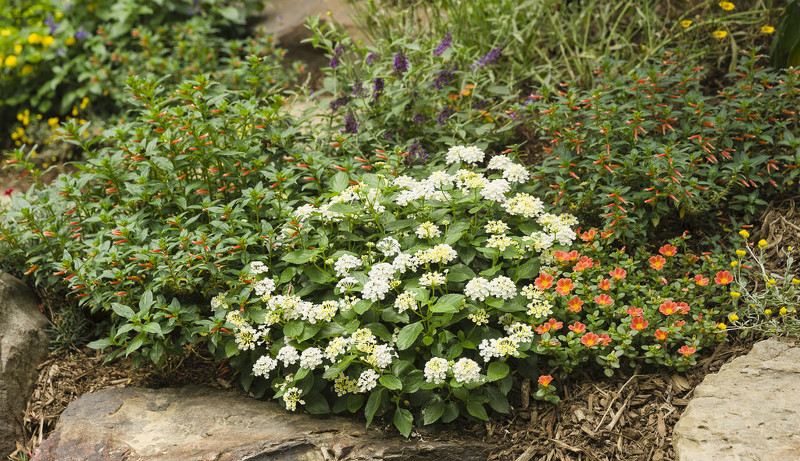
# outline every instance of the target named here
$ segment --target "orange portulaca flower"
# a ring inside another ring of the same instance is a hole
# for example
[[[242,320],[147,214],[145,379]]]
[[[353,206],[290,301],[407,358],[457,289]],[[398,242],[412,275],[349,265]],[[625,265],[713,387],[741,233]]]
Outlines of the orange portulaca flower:
[[[598,285],[600,289],[605,291],[610,290],[611,286],[610,281],[609,279],[603,279],[598,282]]]
[[[716,275],[715,279],[714,280],[717,284],[722,285],[726,285],[732,282],[733,278],[729,271],[725,270],[727,271],[719,271]]]
[[[663,255],[668,257],[673,256],[678,253],[677,252],[677,248],[671,244],[667,244],[662,246],[659,248],[659,253]]]
[[[583,300],[576,296],[574,297],[568,301],[567,305],[567,309],[574,312],[580,312],[584,302]]]
[[[629,306],[625,313],[630,315],[634,317],[642,316],[643,314],[643,310],[644,309],[633,306]]]
[[[605,294],[600,294],[600,295],[594,298],[594,300],[597,304],[605,306],[609,306],[613,304],[615,302],[614,301],[609,295]]]
[[[577,334],[583,333],[586,329],[586,325],[582,323],[576,321],[573,325],[569,325],[568,328],[570,330]]]
[[[581,342],[584,346],[588,347],[592,347],[600,343],[600,337],[594,333],[590,332],[585,334],[581,338]]]
[[[657,329],[654,334],[655,338],[658,340],[666,340],[669,334],[667,331],[664,331],[660,329]]]
[[[658,311],[665,315],[670,315],[679,312],[679,308],[678,304],[673,301],[669,300],[661,304]]]
[[[534,283],[537,288],[541,290],[547,289],[553,286],[554,277],[548,274],[544,273],[540,273],[540,275],[535,279]]]
[[[633,317],[631,321],[631,329],[636,330],[641,330],[647,327],[648,325],[648,321],[647,321],[642,317]]]
[[[584,241],[584,242],[588,242],[593,240],[597,234],[597,229],[593,228],[588,231],[584,232],[580,235],[580,239]]]
[[[696,348],[684,345],[677,352],[687,357],[691,355],[696,352]]]
[[[561,278],[556,284],[555,290],[558,294],[563,295],[568,295],[574,287],[574,284],[572,280],[568,278]]]
[[[609,272],[609,276],[610,276],[616,280],[622,280],[626,278],[627,274],[626,270],[620,268],[616,268],[610,271]]]
[[[661,270],[666,262],[665,258],[664,257],[660,255],[656,255],[649,258],[648,262],[651,267],[656,270]]]
[[[540,384],[545,387],[549,386],[549,385],[553,378],[549,375],[544,375],[539,377],[538,382]]]
[[[708,284],[709,283],[709,279],[705,277],[701,274],[697,274],[694,278],[695,283],[699,286],[704,286]]]

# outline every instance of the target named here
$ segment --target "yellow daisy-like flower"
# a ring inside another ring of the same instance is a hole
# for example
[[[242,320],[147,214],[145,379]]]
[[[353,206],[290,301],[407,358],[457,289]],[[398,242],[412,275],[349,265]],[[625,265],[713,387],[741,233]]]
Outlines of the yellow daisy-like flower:
[[[733,3],[725,1],[723,1],[719,3],[719,6],[723,9],[727,11],[730,11],[734,9],[735,7],[735,5]]]
[[[735,291],[731,291],[730,294],[731,297],[734,298],[739,298],[741,295],[741,293]]]
[[[54,37],[49,35],[48,35],[44,37],[43,37],[41,42],[43,46],[47,47],[51,46],[54,42]]]
[[[15,54],[19,55],[22,51],[23,47],[21,46],[23,45],[17,44],[14,45],[14,50]]]
[[[730,264],[731,267],[735,267],[738,266],[738,261],[732,261]]]
[[[767,315],[771,315],[772,314],[772,310],[770,309],[765,309],[764,313]]]
[[[17,64],[17,57],[13,55],[10,55],[6,57],[4,61],[4,65],[7,67],[15,67]]]
[[[744,250],[738,249],[740,250],[736,250],[736,252],[737,256],[742,257],[746,255],[746,252]]]
[[[718,38],[719,39],[725,38],[727,35],[727,31],[719,30],[717,30],[713,32],[714,37]]]
[[[680,22],[680,23],[682,27],[687,28],[691,25],[693,21],[689,20],[684,20]]]
[[[772,34],[775,30],[776,29],[772,26],[767,26],[762,26],[760,29],[763,33],[768,34]]]
[[[726,324],[722,323],[718,323],[717,326],[718,329],[721,330],[725,330],[727,328]]]
[[[787,311],[788,310],[784,307],[783,307],[779,310],[779,314],[782,315],[786,315]]]
[[[3,29],[1,30],[0,31],[0,36],[10,36],[11,34],[11,33],[10,29]]]
[[[33,73],[34,69],[32,65],[30,64],[26,64],[22,67],[21,71],[21,75],[27,75]]]
[[[71,36],[67,38],[66,37],[65,44],[67,46],[71,46],[75,44],[76,42],[76,41],[75,37]]]
[[[737,314],[733,313],[728,316],[728,317],[731,322],[735,322],[739,320],[739,318]]]
[[[763,248],[767,246],[767,241],[763,239],[761,239],[760,241],[759,239],[758,246],[759,248]]]
[[[42,42],[42,38],[39,34],[35,33],[31,33],[28,37],[28,43],[33,44],[38,44]]]
[[[740,230],[739,233],[739,235],[746,239],[749,238],[750,235],[748,231],[744,230]]]

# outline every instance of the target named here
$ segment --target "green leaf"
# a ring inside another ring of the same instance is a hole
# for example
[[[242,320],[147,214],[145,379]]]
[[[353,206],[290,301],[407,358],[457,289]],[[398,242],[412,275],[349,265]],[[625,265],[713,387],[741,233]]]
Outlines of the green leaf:
[[[458,417],[459,413],[458,405],[454,402],[448,402],[445,406],[445,411],[441,418],[442,422],[449,423],[453,421]]]
[[[353,311],[358,315],[362,315],[369,310],[372,305],[372,301],[362,299],[357,302],[353,307]]]
[[[112,303],[112,309],[116,314],[129,320],[134,317],[135,313],[130,307],[119,303]]]
[[[469,401],[466,406],[469,414],[481,420],[488,421],[488,415],[485,408],[483,404],[475,401]]]
[[[404,350],[408,348],[413,345],[419,335],[423,330],[423,325],[420,321],[407,325],[401,329],[398,334],[397,343],[396,343],[398,350]]]
[[[447,230],[444,239],[444,243],[451,245],[458,241],[464,234],[468,230],[470,226],[469,222],[462,221],[458,221],[450,226]]]
[[[110,338],[103,338],[91,342],[86,345],[88,347],[92,349],[99,349],[101,350],[107,347],[109,347],[113,344]]]
[[[344,190],[348,187],[349,183],[349,177],[345,172],[339,171],[331,178],[330,183],[330,189],[334,192],[340,192]]]
[[[131,341],[126,349],[126,356],[133,352],[137,350],[144,344],[146,337],[145,333],[140,333]]]
[[[398,390],[402,389],[402,383],[400,379],[392,375],[382,375],[379,379],[380,384],[390,390]]]
[[[382,394],[386,392],[386,390],[382,388],[377,388],[372,391],[368,400],[365,406],[366,427],[369,427],[373,418],[377,412],[381,405],[382,399]]]
[[[502,362],[492,362],[489,366],[487,372],[487,381],[496,381],[501,379],[508,375],[509,371],[509,366]]]
[[[225,349],[225,353],[227,358],[229,358],[237,354],[238,354],[239,350],[238,346],[235,340],[230,340],[226,342]]]
[[[364,404],[364,396],[361,394],[351,394],[347,396],[347,408],[350,413],[356,413],[360,409],[361,409]]]
[[[426,425],[432,424],[441,418],[445,411],[446,406],[444,402],[440,398],[436,398],[430,401],[422,410],[423,414],[423,423]]]
[[[477,275],[469,267],[463,264],[458,264],[452,267],[447,275],[447,280],[454,282],[461,282],[469,280],[475,277]]]
[[[406,439],[410,435],[412,428],[413,417],[410,411],[402,408],[397,408],[394,414],[393,422],[395,426]]]
[[[307,411],[312,414],[327,414],[330,412],[330,408],[326,398],[318,392],[314,392],[312,391],[302,397],[305,402],[304,406]]]
[[[348,368],[350,364],[356,356],[350,356],[342,361],[328,368],[323,374],[323,378],[326,379],[332,378],[337,376]]]
[[[431,309],[431,312],[438,313],[456,313],[465,297],[463,294],[445,294],[438,299],[435,304]]]
[[[302,334],[304,326],[304,322],[300,320],[294,320],[289,322],[284,326],[283,331],[284,335],[288,337],[298,337]]]
[[[345,204],[346,203],[333,203],[328,209],[328,211],[337,213],[348,214],[359,212],[363,211],[363,207]]]
[[[139,306],[140,312],[147,312],[153,304],[153,295],[152,291],[148,289],[142,295],[139,301]]]
[[[493,387],[487,387],[486,391],[489,401],[490,406],[496,411],[500,413],[506,414],[510,412],[510,405],[506,395],[502,393],[500,389]]]
[[[163,333],[160,324],[156,322],[148,322],[142,329],[143,331],[151,333],[156,334],[163,337]]]
[[[310,261],[318,255],[322,251],[318,249],[312,250],[296,250],[292,252],[286,254],[281,258],[282,260],[292,264],[302,264],[306,263]]]
[[[303,273],[309,277],[309,279],[317,283],[322,284],[327,283],[333,280],[333,277],[328,273],[321,270],[314,266],[308,266],[303,269]]]

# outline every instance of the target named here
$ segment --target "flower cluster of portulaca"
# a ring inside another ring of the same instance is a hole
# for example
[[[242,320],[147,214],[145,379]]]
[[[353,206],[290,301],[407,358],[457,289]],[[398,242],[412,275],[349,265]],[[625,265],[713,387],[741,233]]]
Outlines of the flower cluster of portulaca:
[[[458,385],[485,383],[483,372],[493,360],[503,361],[530,349],[534,334],[531,323],[551,313],[552,307],[543,292],[530,285],[518,287],[511,272],[490,271],[464,279],[465,262],[460,257],[457,243],[461,234],[454,237],[447,232],[456,225],[470,228],[471,242],[483,254],[503,258],[553,260],[553,245],[569,246],[576,235],[572,227],[578,223],[573,216],[545,214],[543,202],[534,196],[513,189],[530,179],[527,170],[504,155],[492,157],[487,169],[500,172],[489,175],[461,167],[484,162],[485,155],[479,148],[458,146],[447,152],[447,162],[454,164],[448,171],[436,171],[420,181],[404,175],[390,181],[376,174],[372,180],[349,187],[319,206],[301,205],[292,213],[300,232],[340,226],[363,230],[362,218],[380,235],[376,223],[379,213],[417,222],[404,231],[355,245],[332,234],[326,253],[312,263],[326,271],[331,289],[320,302],[299,297],[288,284],[281,286],[262,262],[251,264],[247,289],[257,298],[245,302],[235,294],[227,302],[217,297],[212,304],[216,310],[227,311],[226,322],[242,351],[267,349],[253,364],[253,375],[273,380],[275,387],[286,390],[283,395],[287,408],[294,408],[302,395],[293,390],[299,370],[325,370],[347,363],[342,372],[327,377],[337,395],[367,393],[377,386],[382,375],[391,374],[391,366],[398,357],[397,337],[403,322],[389,322],[383,325],[395,331],[391,338],[363,326],[337,336],[301,338],[285,336],[287,323],[301,320],[305,325],[351,324],[357,312],[394,310],[394,316],[431,320],[433,304],[445,294],[460,296],[456,311],[468,310],[461,318],[470,320],[473,325],[504,328],[505,336],[482,340],[475,351],[467,349],[457,356],[437,357],[423,348],[421,358],[431,357],[419,365],[427,382],[444,386],[451,377]],[[531,302],[513,315],[496,310],[497,303],[520,302],[526,298]],[[478,205],[490,210],[485,221],[474,219],[468,211]],[[245,306],[242,310],[228,305],[234,298]],[[453,270],[459,270],[459,279],[448,280]]]

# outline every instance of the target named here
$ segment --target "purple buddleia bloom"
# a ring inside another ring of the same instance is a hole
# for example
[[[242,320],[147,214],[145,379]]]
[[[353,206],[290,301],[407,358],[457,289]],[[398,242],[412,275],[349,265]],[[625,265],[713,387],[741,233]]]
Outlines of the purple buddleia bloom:
[[[443,126],[449,117],[455,113],[454,109],[449,106],[445,106],[440,112],[437,116],[437,123],[439,126]]]
[[[75,34],[75,38],[80,40],[85,39],[90,35],[82,29],[84,28],[80,28]]]
[[[350,96],[344,96],[342,97],[331,101],[330,106],[331,110],[335,111],[336,110],[340,107],[345,106],[350,100]]]
[[[418,162],[422,165],[428,158],[428,154],[421,144],[418,139],[415,139],[413,143],[411,144],[408,155],[405,161],[410,164],[414,164]]]
[[[66,55],[66,50],[62,48],[63,49],[60,49],[56,50],[56,55],[58,56],[62,56]]]
[[[417,123],[425,123],[430,120],[430,116],[424,113],[415,113],[412,118],[413,121]]]
[[[376,53],[372,52],[371,52],[367,55],[366,59],[366,63],[368,66],[372,66],[373,63],[377,58],[378,57]]]
[[[454,72],[457,68],[453,66],[443,69],[438,75],[434,81],[429,87],[439,90],[453,81],[455,77]]]
[[[343,129],[342,127],[342,132],[347,133],[358,133],[358,123],[356,119],[352,114],[349,113],[345,115],[345,125]]]
[[[450,32],[447,32],[441,42],[434,51],[434,55],[438,56],[444,53],[452,44],[452,37]]]
[[[339,67],[338,66],[340,62],[338,57],[342,55],[344,49],[341,45],[337,45],[333,50],[334,54],[330,62],[330,67],[333,68]]]
[[[502,47],[496,47],[487,53],[475,63],[472,67],[473,70],[480,67],[485,67],[490,64],[497,60],[501,55],[502,51]]]
[[[51,35],[55,34],[56,31],[58,27],[52,15],[48,14],[45,23],[50,29],[50,33]]]
[[[408,71],[408,60],[401,50],[394,55],[394,60],[393,65],[395,72],[401,76]]]
[[[364,96],[366,91],[364,87],[362,82],[358,81],[353,85],[352,94],[355,97],[362,97]]]
[[[379,98],[383,93],[385,85],[385,82],[383,78],[376,78],[372,80],[374,85],[373,99],[377,102]]]

